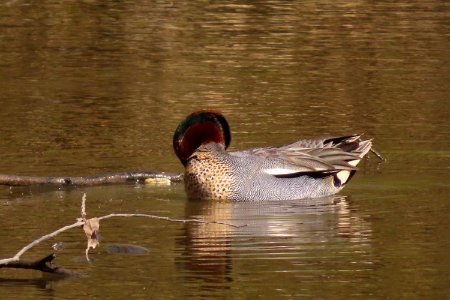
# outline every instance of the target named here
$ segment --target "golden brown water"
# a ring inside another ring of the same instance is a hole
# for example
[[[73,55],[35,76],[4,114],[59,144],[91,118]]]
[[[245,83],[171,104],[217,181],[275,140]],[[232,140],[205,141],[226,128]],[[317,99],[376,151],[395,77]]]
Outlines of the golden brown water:
[[[307,297],[314,298],[447,298],[450,294],[449,181],[450,151],[450,50],[450,7],[447,1],[291,1],[192,1],[185,3],[177,1],[39,1],[7,0],[0,3],[0,173],[30,175],[88,175],[127,170],[182,171],[170,145],[174,128],[185,115],[198,108],[209,107],[222,109],[232,128],[232,150],[267,145],[280,145],[304,137],[364,132],[388,161],[380,165],[374,157],[365,163],[347,188],[335,198],[278,203],[188,203],[181,185],[163,186],[124,185],[77,189],[23,188],[0,187],[0,257],[11,256],[27,242],[75,220],[79,215],[81,194],[87,192],[89,217],[114,212],[140,212],[172,217],[222,221],[248,225],[239,229],[220,225],[181,224],[147,219],[110,219],[101,223],[102,240],[93,264],[82,262],[85,244],[84,233],[74,229],[30,251],[24,258],[36,258],[50,253],[53,242],[65,243],[55,264],[79,271],[86,277],[72,280],[55,280],[35,272],[0,269],[0,294],[6,298],[24,299],[135,298],[204,298],[267,299]],[[108,244],[132,244],[148,248],[148,255],[128,255],[108,252]]]

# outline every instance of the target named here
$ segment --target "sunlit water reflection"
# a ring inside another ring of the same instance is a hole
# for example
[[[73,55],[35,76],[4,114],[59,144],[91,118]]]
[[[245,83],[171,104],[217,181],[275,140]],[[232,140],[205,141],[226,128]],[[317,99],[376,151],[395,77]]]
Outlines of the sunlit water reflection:
[[[345,197],[337,196],[328,198],[282,203],[191,203],[187,208],[187,216],[207,221],[218,220],[245,227],[235,228],[221,224],[208,225],[188,224],[178,242],[185,248],[182,254],[177,260],[180,269],[188,272],[184,272],[187,281],[196,281],[195,290],[199,288],[198,281],[202,290],[230,288],[240,290],[239,278],[241,274],[250,274],[255,277],[262,277],[274,286],[283,286],[279,273],[288,274],[297,280],[306,279],[320,281],[323,276],[332,276],[337,273],[355,270],[359,272],[370,270],[374,262],[371,253],[371,234],[370,223],[366,222],[355,212],[351,212]]]

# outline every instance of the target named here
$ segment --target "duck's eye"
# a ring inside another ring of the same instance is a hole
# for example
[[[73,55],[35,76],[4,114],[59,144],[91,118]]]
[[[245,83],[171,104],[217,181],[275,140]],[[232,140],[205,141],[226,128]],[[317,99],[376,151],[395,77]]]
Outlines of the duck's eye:
[[[199,160],[197,155],[195,154],[196,155],[192,155],[186,160],[188,161],[195,160]]]

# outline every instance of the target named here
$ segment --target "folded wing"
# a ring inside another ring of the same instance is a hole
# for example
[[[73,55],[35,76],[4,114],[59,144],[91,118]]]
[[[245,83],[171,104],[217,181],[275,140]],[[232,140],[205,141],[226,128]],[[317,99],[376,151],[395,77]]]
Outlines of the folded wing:
[[[364,156],[371,149],[371,140],[360,141],[360,135],[352,135],[343,137],[298,141],[292,144],[279,147],[258,148],[245,151],[231,153],[233,155],[240,156],[253,155],[264,159],[264,167],[263,171],[276,177],[283,178],[290,178],[307,175],[316,178],[320,178],[332,175],[338,180],[341,186],[350,179],[356,169],[357,165]]]

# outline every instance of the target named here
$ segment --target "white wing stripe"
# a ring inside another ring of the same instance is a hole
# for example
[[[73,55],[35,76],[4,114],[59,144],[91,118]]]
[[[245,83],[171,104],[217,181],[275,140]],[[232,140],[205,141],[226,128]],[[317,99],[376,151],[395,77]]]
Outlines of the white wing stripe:
[[[264,172],[271,175],[283,175],[297,173],[299,172],[299,170],[287,169],[280,168],[276,168],[274,169],[264,169],[263,172]]]

